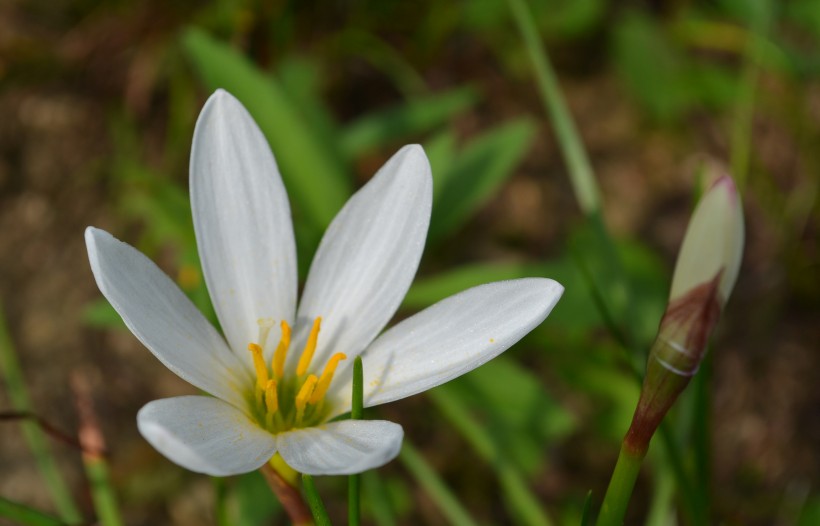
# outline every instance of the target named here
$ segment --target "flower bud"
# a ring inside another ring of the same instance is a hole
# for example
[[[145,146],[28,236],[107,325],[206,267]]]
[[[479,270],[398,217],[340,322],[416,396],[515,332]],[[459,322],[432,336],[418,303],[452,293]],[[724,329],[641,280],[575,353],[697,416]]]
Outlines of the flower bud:
[[[726,175],[717,179],[698,204],[689,223],[676,264],[669,301],[655,341],[650,351],[641,397],[626,442],[639,447],[645,447],[662,419],[699,367],[709,338],[736,281],[740,266],[744,239],[744,230],[741,203],[732,179]]]

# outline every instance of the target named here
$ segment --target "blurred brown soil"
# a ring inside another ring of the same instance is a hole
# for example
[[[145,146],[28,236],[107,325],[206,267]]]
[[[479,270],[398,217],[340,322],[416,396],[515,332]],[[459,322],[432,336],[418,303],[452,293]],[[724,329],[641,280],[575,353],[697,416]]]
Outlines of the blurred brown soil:
[[[82,230],[90,224],[122,233],[134,228],[115,214],[106,182],[111,143],[106,120],[111,108],[127,103],[156,143],[163,130],[147,123],[163,122],[163,93],[140,73],[151,38],[119,30],[129,27],[127,14],[87,20],[63,34],[65,27],[42,26],[13,6],[0,7],[0,52],[17,50],[17,59],[0,59],[0,77],[14,74],[19,82],[0,85],[0,296],[37,413],[69,433],[78,428],[68,381],[73,370],[87,375],[109,449],[114,480],[123,494],[129,524],[199,524],[210,521],[210,484],[207,478],[180,472],[158,456],[137,433],[134,414],[150,399],[192,392],[191,388],[171,374],[127,333],[86,329],[79,317],[86,303],[100,297],[87,264]],[[820,486],[820,391],[817,380],[820,364],[817,290],[807,298],[791,288],[779,232],[752,193],[747,201],[747,250],[743,270],[715,346],[712,389],[714,486],[721,489],[720,514],[748,519],[749,500],[775,510],[785,495]],[[607,222],[617,234],[637,238],[656,248],[671,265],[687,221],[693,185],[692,168],[704,153],[725,158],[727,148],[721,123],[704,114],[690,120],[695,133],[663,131],[644,122],[610,73],[599,72],[565,79],[563,84],[604,191]],[[540,120],[539,138],[518,174],[464,231],[487,258],[506,250],[492,243],[495,236],[513,231],[534,258],[556,252],[570,225],[579,218],[559,155],[532,85],[522,80],[488,81],[490,93],[480,111],[459,123],[468,133],[491,125],[502,115],[529,113]],[[3,422],[0,426],[0,495],[45,509],[53,509],[16,424]],[[538,488],[546,499],[559,500],[564,490],[555,480],[602,489],[614,457],[563,445],[569,459],[586,459],[585,474],[596,473],[600,480],[578,480],[571,462],[559,463]],[[763,125],[758,147],[770,170],[786,187],[802,175],[788,153],[798,147],[788,133],[777,134]],[[62,466],[88,515],[91,509],[77,452],[59,443],[52,444]],[[430,79],[442,78],[440,70],[474,68],[453,83],[484,78],[481,51],[465,66],[452,49],[442,63],[431,66]],[[451,473],[439,451],[458,451],[454,435],[428,429],[438,440],[429,452],[433,464]],[[816,226],[797,240],[807,253],[816,252]],[[441,519],[424,498],[417,515],[429,523]],[[144,474],[148,465],[159,474],[148,486],[137,474]],[[348,90],[368,83],[354,75],[345,79]],[[424,430],[424,422],[406,422],[409,432]],[[4,389],[0,388],[0,410],[10,407]],[[418,399],[401,403],[403,408],[426,407]],[[66,75],[48,74],[49,64],[66,69]],[[79,60],[58,46],[71,42]],[[111,46],[106,53],[87,51],[102,43]],[[29,66],[43,81],[19,73]],[[396,405],[385,409],[387,416],[401,411]],[[461,460],[458,466],[470,471],[469,460]],[[816,262],[803,272],[817,272]],[[146,82],[135,87],[133,78]]]

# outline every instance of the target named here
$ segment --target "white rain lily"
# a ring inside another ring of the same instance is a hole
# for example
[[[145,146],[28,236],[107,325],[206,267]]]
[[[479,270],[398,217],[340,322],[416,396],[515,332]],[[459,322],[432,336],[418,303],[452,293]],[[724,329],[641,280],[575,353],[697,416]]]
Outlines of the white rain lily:
[[[706,192],[698,204],[690,220],[677,260],[673,277],[670,295],[670,302],[676,301],[696,288],[719,277],[717,285],[717,299],[721,307],[726,303],[737,279],[741,262],[744,243],[744,226],[742,205],[732,178],[725,175],[719,177]]]
[[[526,279],[485,284],[444,300],[379,334],[398,308],[417,270],[430,220],[432,179],[426,156],[420,146],[404,146],[345,205],[328,228],[315,255],[298,309],[296,260],[293,231],[286,193],[267,141],[242,105],[221,89],[210,98],[197,121],[191,157],[190,185],[194,225],[204,277],[225,338],[220,334],[163,272],[141,253],[103,231],[89,227],[85,233],[90,262],[98,286],[134,334],[171,371],[212,396],[184,396],[150,402],[138,412],[138,428],[146,439],[171,461],[191,470],[221,477],[256,470],[277,453],[296,471],[311,474],[352,474],[382,465],[397,455],[404,432],[398,424],[376,420],[331,420],[351,410],[352,358],[363,356],[365,407],[390,402],[424,391],[465,373],[503,352],[545,319],[563,292],[561,285],[549,279]]]

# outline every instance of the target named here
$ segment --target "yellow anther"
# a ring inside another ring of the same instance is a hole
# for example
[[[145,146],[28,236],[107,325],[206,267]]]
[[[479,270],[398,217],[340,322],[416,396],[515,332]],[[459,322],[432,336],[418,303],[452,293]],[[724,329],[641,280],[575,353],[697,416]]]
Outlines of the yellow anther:
[[[300,424],[304,415],[305,408],[313,392],[318,380],[316,376],[312,374],[308,376],[296,397],[295,404],[297,410],[296,417],[296,423]]]
[[[312,374],[308,376],[296,397],[295,404],[297,410],[303,410],[308,402],[314,390],[318,380],[316,376]]]
[[[278,409],[278,404],[277,385],[275,379],[271,379],[267,381],[265,389],[265,402],[268,414],[276,413]]]
[[[318,336],[322,319],[321,317],[317,317],[314,321],[310,334],[297,366],[297,376],[301,376],[306,373],[311,361],[317,345]]]
[[[284,375],[284,367],[288,348],[290,343],[291,331],[290,327],[286,321],[282,319],[281,326],[281,338],[273,357],[272,367],[274,378],[281,379]]]
[[[267,367],[264,360],[262,349],[258,344],[250,343],[248,346],[248,350],[252,352],[254,367],[256,372],[257,386],[259,390],[264,391],[269,378]]]
[[[328,361],[316,386],[310,399],[310,404],[316,404],[324,397],[332,381],[336,369],[337,369],[339,361],[346,359],[346,355],[342,353],[335,353]]]

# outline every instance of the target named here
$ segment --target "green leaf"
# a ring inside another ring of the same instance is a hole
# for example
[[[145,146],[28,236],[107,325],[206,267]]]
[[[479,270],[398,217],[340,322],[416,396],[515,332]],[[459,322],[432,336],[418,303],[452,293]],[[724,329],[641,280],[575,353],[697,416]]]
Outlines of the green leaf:
[[[478,98],[477,92],[471,88],[460,88],[448,92],[411,100],[387,109],[366,115],[349,124],[341,135],[341,149],[350,160],[368,151],[390,142],[410,136],[419,135],[440,126],[455,115],[474,105]]]
[[[271,497],[271,491],[263,476],[258,470],[237,477],[233,492],[238,507],[239,517],[238,526],[262,526],[271,524],[274,518],[281,514],[282,509],[277,499]]]
[[[471,216],[473,212],[487,201],[497,189],[512,173],[530,147],[535,131],[535,127],[532,121],[524,117],[504,124],[478,137],[459,153],[451,165],[438,199],[433,205],[429,236],[431,242],[438,241],[458,228]]]
[[[23,526],[65,526],[66,523],[55,517],[46,514],[40,511],[4,498],[0,496],[0,517],[11,520],[14,523]]]
[[[409,441],[405,440],[402,445],[398,458],[447,519],[449,523],[458,526],[476,526],[476,522],[472,518],[439,475],[429,464],[422,455]]]
[[[456,138],[454,134],[450,129],[447,129],[425,142],[424,149],[431,166],[433,181],[433,203],[437,202],[443,189],[446,185],[448,180],[448,176],[455,172],[450,168],[456,157]]]
[[[808,526],[820,524],[820,495],[814,494],[804,505],[799,515],[798,526]]]
[[[678,118],[692,106],[694,97],[685,61],[686,57],[649,17],[637,11],[628,11],[617,24],[613,36],[614,62],[620,76],[635,98],[653,117],[661,121],[670,121]]]
[[[501,355],[469,374],[447,384],[443,389],[460,399],[462,404],[488,423],[486,427],[498,445],[497,449],[504,451],[515,464],[525,473],[532,475],[538,470],[548,446],[573,431],[575,427],[575,420],[567,411],[560,407],[544,389],[540,379],[511,359]]]
[[[284,181],[296,210],[304,215],[316,229],[323,230],[329,223],[351,193],[351,186],[348,175],[305,124],[303,117],[296,111],[292,102],[276,80],[260,71],[246,58],[225,44],[213,39],[204,32],[192,28],[184,32],[182,40],[183,47],[206,86],[210,89],[224,88],[241,101],[254,118],[273,149]]]
[[[124,322],[107,300],[102,298],[92,301],[85,305],[81,314],[81,319],[83,323],[90,327],[97,328],[125,328]]]

